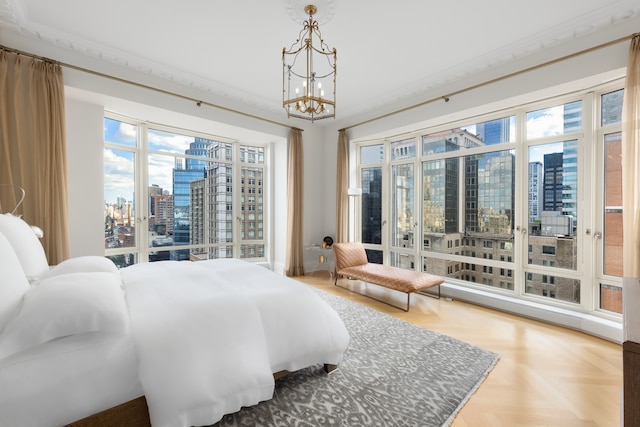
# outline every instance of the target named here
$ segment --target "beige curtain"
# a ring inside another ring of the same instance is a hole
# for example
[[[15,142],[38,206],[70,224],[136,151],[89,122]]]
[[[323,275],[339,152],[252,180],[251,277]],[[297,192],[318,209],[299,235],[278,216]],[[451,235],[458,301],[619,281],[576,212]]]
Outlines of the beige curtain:
[[[41,241],[51,266],[69,257],[67,190],[67,180],[63,77],[60,65],[0,50],[0,183],[20,185],[27,192],[24,202],[16,214],[22,216],[26,222],[44,229],[44,237]],[[0,197],[7,197],[6,201],[1,201],[1,206],[12,206],[15,200],[11,192],[3,191]]]
[[[349,158],[348,160],[348,140],[345,129],[339,131],[337,154],[337,169],[336,192],[336,242],[347,242],[349,238],[348,221],[349,223],[349,207],[348,184]]]
[[[640,35],[635,35],[631,40],[624,95],[623,109],[622,134],[623,145],[622,149],[623,185],[623,221],[624,239],[623,243],[624,259],[624,277],[640,278]]]
[[[288,276],[300,276],[304,275],[304,262],[303,258],[304,254],[303,241],[303,195],[304,189],[303,174],[304,168],[303,149],[302,130],[293,128],[290,130],[289,143],[288,180],[287,241],[285,267],[285,274]]]

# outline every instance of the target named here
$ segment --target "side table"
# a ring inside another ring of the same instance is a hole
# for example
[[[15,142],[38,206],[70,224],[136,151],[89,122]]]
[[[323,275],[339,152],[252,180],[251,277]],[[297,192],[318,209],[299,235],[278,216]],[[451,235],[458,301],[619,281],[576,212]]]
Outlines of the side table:
[[[308,256],[313,258],[314,263],[314,267],[310,272],[304,274],[313,274],[317,271],[322,270],[328,271],[330,275],[330,278],[332,278],[334,273],[334,264],[333,251],[331,247],[324,248],[320,246],[314,245],[310,245],[305,250],[305,258]]]

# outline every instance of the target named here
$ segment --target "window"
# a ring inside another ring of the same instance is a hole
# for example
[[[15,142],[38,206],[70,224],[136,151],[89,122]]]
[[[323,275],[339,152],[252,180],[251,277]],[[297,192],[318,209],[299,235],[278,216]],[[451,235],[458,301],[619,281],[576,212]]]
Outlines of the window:
[[[263,210],[263,198],[258,203],[253,196],[244,199],[243,193],[253,194],[262,189],[265,178],[265,147],[248,145],[157,125],[153,125],[109,115],[105,120],[105,252],[121,267],[137,262],[167,260],[190,260],[235,257],[250,258],[265,253],[266,242],[260,229],[266,228],[261,220],[245,221],[243,211]],[[245,185],[245,176],[251,176],[250,180]],[[255,177],[260,177],[257,185]]]
[[[424,270],[446,277],[457,284],[491,292],[511,293],[512,297],[534,299],[552,305],[605,316],[621,312],[621,166],[620,157],[622,90],[618,81],[580,94],[566,95],[473,119],[408,133],[398,140],[370,141],[357,145],[357,184],[364,189],[358,208],[361,241],[382,253],[378,262],[384,262],[392,252],[402,250],[414,255]],[[604,163],[592,171],[593,159]]]
[[[623,229],[622,225],[623,205],[621,192],[622,184],[622,137],[620,128],[624,90],[617,90],[601,94],[601,124],[603,128],[603,134],[600,140],[603,145],[603,162],[602,166],[604,179],[602,201],[602,224],[603,228],[601,244],[602,275],[599,279],[600,285],[600,308],[615,313],[622,313],[622,289],[618,280],[623,276],[622,255]]]

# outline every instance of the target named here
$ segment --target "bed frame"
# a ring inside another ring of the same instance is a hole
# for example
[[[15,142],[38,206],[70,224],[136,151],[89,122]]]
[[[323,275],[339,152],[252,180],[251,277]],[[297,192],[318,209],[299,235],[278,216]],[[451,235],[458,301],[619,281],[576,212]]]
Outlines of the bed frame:
[[[138,398],[92,415],[67,425],[64,427],[112,427],[116,426],[141,427],[151,427],[146,398],[142,396]],[[328,375],[337,369],[337,365],[331,364],[324,364],[324,370]],[[287,375],[290,372],[285,370],[273,374],[276,380]]]
[[[151,427],[146,399],[144,396],[138,398],[95,414],[70,424],[64,427],[110,427],[117,426],[146,427]]]

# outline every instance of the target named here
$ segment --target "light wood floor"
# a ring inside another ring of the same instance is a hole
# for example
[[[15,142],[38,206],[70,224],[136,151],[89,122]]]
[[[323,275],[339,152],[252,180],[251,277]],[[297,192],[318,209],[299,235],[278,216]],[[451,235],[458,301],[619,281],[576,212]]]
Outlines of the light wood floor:
[[[410,311],[406,312],[335,286],[326,270],[313,275],[295,278],[316,287],[424,327],[456,338],[499,354],[502,358],[457,416],[451,427],[491,427],[552,426],[571,427],[584,426],[621,427],[622,346],[587,334],[523,318],[458,301],[439,300],[416,294],[411,297]],[[405,295],[378,287],[351,282],[361,290],[364,285],[371,294],[402,306],[406,301]]]

